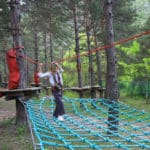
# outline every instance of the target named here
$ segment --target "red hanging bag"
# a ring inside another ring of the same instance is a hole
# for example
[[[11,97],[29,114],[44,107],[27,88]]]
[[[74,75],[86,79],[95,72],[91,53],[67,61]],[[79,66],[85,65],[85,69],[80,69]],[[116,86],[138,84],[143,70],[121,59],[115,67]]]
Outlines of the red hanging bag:
[[[40,84],[40,80],[38,74],[38,72],[35,72],[34,75],[34,82],[37,86],[38,85]]]
[[[8,87],[8,89],[14,89],[18,88],[20,80],[20,74],[19,65],[17,61],[16,52],[16,50],[14,49],[10,49],[6,54],[6,58],[9,72]]]

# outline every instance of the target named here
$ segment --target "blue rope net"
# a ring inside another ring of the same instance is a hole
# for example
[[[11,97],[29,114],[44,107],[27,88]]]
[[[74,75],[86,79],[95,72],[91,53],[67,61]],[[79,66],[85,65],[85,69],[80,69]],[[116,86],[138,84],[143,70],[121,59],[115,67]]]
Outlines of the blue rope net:
[[[89,150],[94,149],[101,150],[105,150],[109,149],[113,150],[120,149],[129,150],[146,149],[150,149],[150,115],[144,111],[140,111],[121,102],[117,102],[109,103],[109,100],[102,99],[92,100],[94,99],[68,98],[63,98],[66,112],[65,119],[63,122],[53,118],[53,112],[55,105],[53,97],[48,98],[50,99],[44,98],[40,101],[36,100],[31,100],[26,103],[26,107],[28,112],[28,116],[30,121],[36,138],[37,144],[41,150],[46,150],[51,149],[54,147],[61,147],[61,150],[69,149],[72,150],[79,150],[84,149]],[[114,111],[117,111],[119,115],[110,116],[116,120],[117,120],[118,124],[108,121],[108,115],[110,118],[109,109],[112,107]],[[115,131],[111,131],[108,127],[110,124],[118,129]],[[81,102],[83,107],[80,107]],[[107,133],[111,132],[111,134]]]

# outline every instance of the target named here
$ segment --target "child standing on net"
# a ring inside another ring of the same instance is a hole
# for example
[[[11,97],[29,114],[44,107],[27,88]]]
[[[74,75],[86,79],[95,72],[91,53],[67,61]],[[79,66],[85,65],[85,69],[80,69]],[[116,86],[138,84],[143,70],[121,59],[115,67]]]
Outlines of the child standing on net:
[[[48,72],[42,73],[42,68],[43,64],[41,63],[40,62],[39,68],[39,72],[38,74],[40,78],[47,77],[49,78],[49,81],[52,88],[52,93],[55,99],[56,106],[55,110],[53,114],[54,117],[61,121],[64,121],[63,115],[65,114],[64,105],[62,101],[62,89],[63,81],[62,74],[63,70],[61,66],[56,62],[52,62],[50,66],[50,70]]]

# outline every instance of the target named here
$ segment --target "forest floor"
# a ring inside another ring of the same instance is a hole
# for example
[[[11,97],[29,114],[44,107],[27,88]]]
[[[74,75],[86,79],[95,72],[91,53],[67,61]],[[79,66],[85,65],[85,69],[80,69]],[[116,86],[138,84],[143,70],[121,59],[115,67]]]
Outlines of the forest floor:
[[[15,108],[15,100],[9,101],[5,101],[5,99],[1,98],[0,99],[0,150],[32,150],[34,149],[32,145],[31,136],[30,138],[30,133],[27,127],[17,127],[15,123],[15,117],[16,113]]]

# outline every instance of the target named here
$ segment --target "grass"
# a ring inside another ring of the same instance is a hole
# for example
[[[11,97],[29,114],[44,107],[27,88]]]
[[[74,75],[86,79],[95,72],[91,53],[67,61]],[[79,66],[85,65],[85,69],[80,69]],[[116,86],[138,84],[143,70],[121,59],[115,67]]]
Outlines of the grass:
[[[32,150],[34,149],[32,143],[29,130],[28,131],[28,127],[24,126],[19,126],[19,127],[15,125],[15,101],[5,101],[5,100],[1,98],[0,101],[0,111],[7,112],[5,116],[2,116],[4,117],[0,119],[0,150]],[[142,98],[137,97],[131,98],[122,97],[121,99],[120,97],[120,101],[125,103],[126,104],[141,110],[146,110],[144,111],[150,112],[150,104],[146,104],[146,100]],[[77,97],[77,95],[76,95],[72,94],[74,95],[69,95],[69,97]],[[51,148],[51,150],[58,149],[59,149],[59,147],[57,148]],[[0,114],[0,118],[1,116],[3,114]]]
[[[121,98],[120,101],[125,103],[126,104],[136,108],[139,110],[143,110],[149,112],[150,112],[150,104],[146,102],[148,101],[145,99],[146,98],[137,97],[130,97],[126,98]],[[150,103],[150,99],[148,100]]]
[[[0,149],[3,150],[33,150],[33,147],[31,141],[30,135],[28,129],[28,127],[23,126],[17,127],[15,124],[15,118],[10,118],[8,119],[0,122]]]
[[[16,123],[15,114],[15,101],[5,101],[2,97],[0,100],[0,135],[0,150],[33,150],[33,148],[31,140],[30,133],[27,126],[16,126],[15,121]]]

